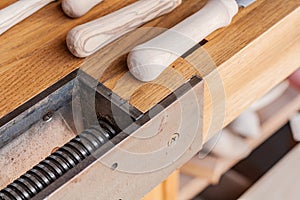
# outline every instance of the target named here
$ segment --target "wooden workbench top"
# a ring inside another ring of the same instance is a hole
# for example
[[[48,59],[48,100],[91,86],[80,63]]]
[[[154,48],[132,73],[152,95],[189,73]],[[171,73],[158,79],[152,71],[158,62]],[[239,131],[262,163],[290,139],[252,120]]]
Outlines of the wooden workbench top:
[[[224,125],[230,122],[253,102],[285,78],[300,66],[299,54],[300,50],[300,0],[287,1],[283,0],[259,0],[246,9],[241,9],[231,25],[212,34],[207,38],[208,42],[201,48],[196,50],[187,57],[178,59],[157,81],[145,84],[134,79],[128,72],[126,65],[126,52],[135,45],[152,37],[162,31],[145,30],[141,32],[137,31],[131,35],[126,36],[103,49],[98,53],[86,59],[78,59],[71,55],[67,49],[65,42],[66,35],[70,29],[79,24],[98,18],[133,2],[134,0],[121,1],[117,0],[107,0],[97,6],[87,15],[79,19],[71,19],[65,16],[60,7],[60,2],[54,2],[0,36],[0,118],[5,116],[75,70],[80,68],[97,78],[105,85],[119,95],[127,100],[134,106],[143,112],[147,111],[184,82],[195,75],[200,75],[205,79],[204,105],[205,119],[204,129],[208,130],[209,123],[213,117],[212,110],[222,109],[217,105],[224,104],[224,120]],[[203,0],[184,0],[182,5],[172,12],[148,23],[143,27],[170,27],[181,21],[201,8],[207,2]],[[226,98],[222,98],[209,93],[216,83],[216,74],[220,78]],[[0,9],[14,2],[13,0],[2,0],[0,4]],[[204,67],[199,71],[190,62],[199,64]],[[207,54],[211,59],[207,62]],[[210,61],[214,61],[213,68]],[[181,76],[174,76],[175,72]],[[215,132],[212,128],[210,132]]]

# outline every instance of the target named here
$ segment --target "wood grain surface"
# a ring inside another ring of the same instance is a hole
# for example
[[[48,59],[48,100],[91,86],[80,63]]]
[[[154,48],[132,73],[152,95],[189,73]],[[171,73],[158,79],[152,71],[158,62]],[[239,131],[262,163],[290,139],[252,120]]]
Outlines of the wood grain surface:
[[[36,13],[32,16],[5,33],[0,38],[0,118],[9,113],[61,79],[71,72],[80,67],[81,63],[93,58],[81,59],[75,58],[67,49],[65,42],[66,36],[69,30],[77,25],[81,24],[105,15],[136,1],[133,0],[123,1],[115,0],[111,0],[102,3],[94,8],[91,12],[79,19],[74,20],[66,17],[62,11],[59,2],[52,3]],[[162,26],[169,27],[174,25],[189,15],[201,8],[203,4],[191,0],[184,4],[186,9],[179,9],[174,13],[160,18],[148,24],[148,26]],[[111,79],[118,76],[118,74],[126,72],[126,66],[122,65],[113,70],[106,76]],[[0,2],[0,9],[5,7],[14,2],[13,0],[5,0]],[[154,104],[144,105],[145,109],[150,107]],[[138,106],[142,111],[142,106]]]
[[[85,59],[75,58],[67,49],[65,42],[66,35],[71,28],[107,14],[136,1],[133,0],[124,1],[116,0],[110,0],[99,4],[83,17],[75,20],[65,16],[60,7],[59,1],[52,3],[0,36],[0,118],[11,112],[76,69],[80,68],[97,78],[105,85],[143,112],[147,111],[190,78],[195,75],[201,75],[205,79],[204,104],[204,127],[206,134],[204,139],[215,133],[218,128],[211,128],[210,124],[216,119],[214,113],[224,113],[222,126],[228,124],[252,103],[285,78],[300,66],[299,54],[300,50],[300,0],[287,1],[281,0],[260,0],[245,9],[241,9],[230,26],[219,30],[207,37],[208,42],[202,48],[195,51],[185,59],[180,58],[171,65],[156,81],[148,83],[142,83],[133,78],[128,72],[126,64],[126,56],[128,51],[137,44],[145,41],[162,32],[163,29],[151,29],[146,27],[171,27],[202,8],[207,0],[184,0],[181,6],[172,12],[146,24],[144,29],[136,31],[109,45],[98,53]],[[2,0],[0,4],[0,9],[15,1],[9,0]],[[214,94],[210,90],[216,88]],[[225,94],[220,96],[220,90]],[[220,82],[222,87],[217,89]]]

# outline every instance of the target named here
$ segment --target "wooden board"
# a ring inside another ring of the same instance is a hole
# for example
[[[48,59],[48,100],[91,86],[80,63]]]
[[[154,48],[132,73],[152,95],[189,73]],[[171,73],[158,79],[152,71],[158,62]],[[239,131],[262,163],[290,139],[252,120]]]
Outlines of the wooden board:
[[[299,159],[300,155],[300,145],[298,145],[290,152],[277,164],[255,184],[239,199],[266,199],[279,200],[284,199],[295,200],[299,199],[300,193],[299,187],[300,173],[299,171],[300,165]]]
[[[54,2],[2,35],[0,41],[0,118],[11,112],[76,69],[82,68],[91,73],[95,73],[102,83],[127,100],[141,111],[146,112],[192,76],[201,74],[205,79],[206,87],[204,93],[205,106],[204,129],[204,141],[208,138],[235,118],[253,102],[293,72],[300,64],[298,52],[300,51],[300,18],[299,0],[292,1],[276,0],[259,0],[249,7],[240,11],[230,26],[214,33],[207,38],[208,42],[203,47],[209,54],[212,60],[207,60],[207,55],[199,48],[185,59],[179,59],[156,81],[152,83],[142,84],[129,75],[126,66],[124,50],[128,50],[136,44],[152,37],[162,31],[146,31],[147,34],[133,33],[143,35],[134,41],[135,35],[127,36],[107,47],[97,54],[86,59],[79,59],[72,56],[68,51],[65,44],[65,38],[67,33],[72,27],[104,15],[135,1],[133,0],[124,1],[116,0],[110,0],[98,5],[87,15],[79,19],[74,20],[66,17],[61,10],[59,2]],[[201,8],[207,2],[203,0],[184,0],[182,5],[173,12],[150,22],[143,27],[170,27],[184,19]],[[218,126],[209,127],[213,119],[225,122]],[[15,1],[10,0],[0,1],[0,9]],[[116,60],[111,58],[106,52],[113,52],[119,56]],[[225,115],[219,119],[213,114],[212,110]],[[221,90],[225,91],[223,97],[218,96]],[[224,83],[221,89],[216,85],[220,82]],[[201,73],[190,62],[196,63]],[[105,61],[107,68],[101,66]],[[216,81],[216,76],[220,77],[220,81]],[[215,65],[211,65],[211,61],[215,61]],[[215,92],[210,94],[212,87]],[[96,57],[98,62],[93,63]],[[179,76],[175,75],[179,72]]]
[[[142,199],[144,200],[175,200],[178,198],[179,180],[179,170],[177,170],[171,174],[168,178],[155,188],[148,194]]]

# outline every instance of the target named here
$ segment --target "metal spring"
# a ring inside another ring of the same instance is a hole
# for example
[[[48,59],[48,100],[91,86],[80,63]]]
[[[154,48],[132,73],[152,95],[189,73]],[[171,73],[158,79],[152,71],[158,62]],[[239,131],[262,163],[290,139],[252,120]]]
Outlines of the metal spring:
[[[100,126],[94,126],[84,131],[79,135],[73,139],[30,170],[23,175],[5,188],[0,191],[0,199],[9,200],[25,200],[29,199],[33,197],[44,189],[64,174],[86,158],[98,149],[104,144],[116,135],[116,131],[108,124],[100,120]]]

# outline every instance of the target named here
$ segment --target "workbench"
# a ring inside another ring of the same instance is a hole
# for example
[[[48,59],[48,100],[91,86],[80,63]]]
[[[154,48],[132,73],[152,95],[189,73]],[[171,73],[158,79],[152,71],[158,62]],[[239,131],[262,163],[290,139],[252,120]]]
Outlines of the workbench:
[[[300,66],[300,0],[289,1],[279,0],[259,0],[247,8],[242,8],[229,26],[218,30],[209,36],[196,48],[176,61],[155,81],[148,83],[142,83],[132,77],[128,72],[126,64],[126,55],[135,45],[147,40],[176,24],[200,9],[205,5],[206,0],[184,0],[182,5],[172,12],[145,24],[143,28],[126,35],[93,55],[85,59],[76,58],[68,50],[65,43],[67,32],[75,26],[107,14],[136,1],[107,0],[97,6],[85,16],[78,19],[71,19],[65,16],[60,7],[59,1],[52,3],[0,36],[0,122],[1,126],[35,103],[40,95],[56,89],[57,84],[80,69],[96,79],[107,88],[127,102],[141,113],[147,113],[179,88],[192,81],[192,86],[185,94],[165,108],[168,118],[163,119],[159,116],[150,121],[152,128],[146,125],[139,129],[139,135],[148,134],[154,130],[165,136],[156,141],[160,143],[162,139],[166,143],[179,130],[176,116],[171,116],[179,112],[178,102],[190,104],[184,119],[191,119],[190,125],[194,123],[192,114],[193,106],[198,106],[201,112],[195,120],[200,119],[198,134],[188,151],[177,161],[158,172],[152,172],[144,176],[140,174],[127,174],[100,166],[96,163],[83,172],[80,177],[75,177],[66,184],[64,188],[57,190],[50,195],[49,199],[95,198],[104,199],[139,199],[149,192],[164,179],[190,159],[201,149],[201,145],[233,120],[253,103],[286,78]],[[136,152],[142,152],[153,145],[146,142],[141,142],[129,137],[118,145]],[[0,9],[14,2],[13,0],[5,0],[0,2]],[[113,154],[107,154],[104,159],[113,161]],[[196,96],[199,101],[193,104],[188,100]],[[156,128],[163,120],[165,125],[163,130]],[[162,27],[154,30],[148,27]],[[101,190],[99,195],[99,188],[106,188]],[[199,81],[194,83],[195,78]],[[105,187],[109,185],[115,187]]]

